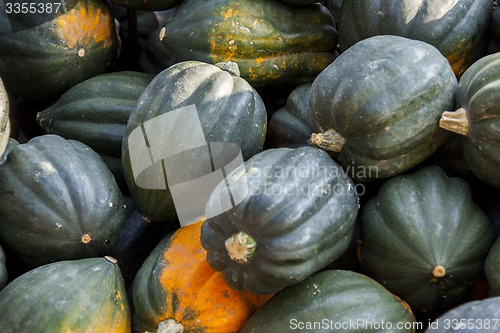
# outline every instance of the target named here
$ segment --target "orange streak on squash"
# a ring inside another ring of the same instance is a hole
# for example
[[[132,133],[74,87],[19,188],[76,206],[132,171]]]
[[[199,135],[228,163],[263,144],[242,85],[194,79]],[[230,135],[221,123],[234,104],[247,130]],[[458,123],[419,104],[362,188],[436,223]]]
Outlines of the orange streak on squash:
[[[250,293],[237,291],[230,288],[225,284],[222,274],[213,270],[206,261],[206,252],[201,245],[200,238],[202,221],[182,227],[173,236],[169,247],[163,254],[163,259],[166,265],[161,274],[160,281],[167,295],[165,316],[162,320],[173,319],[180,323],[184,326],[185,331],[198,331],[218,333],[238,332],[252,313],[270,299],[272,295],[254,295]]]
[[[109,12],[105,11],[103,12],[102,8],[95,6],[89,2],[86,6],[82,0],[72,10],[65,14],[58,17],[54,21],[58,35],[64,41],[68,48],[83,48],[92,43],[102,43],[104,48],[110,47],[113,42],[113,29],[112,18]]]

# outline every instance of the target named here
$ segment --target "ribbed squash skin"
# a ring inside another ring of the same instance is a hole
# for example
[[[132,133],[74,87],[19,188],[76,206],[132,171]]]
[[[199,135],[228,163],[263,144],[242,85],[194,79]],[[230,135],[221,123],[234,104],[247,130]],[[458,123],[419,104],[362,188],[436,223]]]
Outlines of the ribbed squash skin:
[[[460,80],[457,95],[457,107],[465,110],[468,123],[468,133],[464,145],[464,156],[472,172],[479,178],[490,185],[500,188],[500,96],[497,91],[500,84],[500,53],[495,53],[479,60],[466,71]]]
[[[489,292],[490,296],[500,296],[500,238],[498,238],[490,249],[488,255],[486,259],[484,268],[486,276],[488,281],[489,287]]]
[[[268,132],[268,136],[271,146],[275,148],[280,147],[296,148],[297,147],[308,145],[308,141],[311,136],[312,131],[308,123],[308,115],[309,111],[308,102],[311,83],[299,86],[292,91],[287,99],[285,106],[274,113],[269,120]]]
[[[195,60],[211,63],[230,61],[238,63],[242,77],[255,86],[259,86],[290,81],[308,83],[336,57],[333,51],[336,44],[336,31],[333,25],[333,18],[327,9],[319,4],[300,6],[291,6],[276,0],[244,0],[240,1],[224,0],[185,0],[178,6],[175,16],[168,22],[160,36],[164,45],[175,61]]]
[[[322,133],[333,129],[345,139],[345,143],[339,152],[333,153],[344,168],[351,168],[349,174],[360,181],[394,176],[417,165],[430,155],[443,143],[447,136],[447,132],[439,128],[439,119],[442,112],[454,107],[454,99],[458,83],[449,64],[436,48],[426,43],[397,36],[376,36],[361,41],[342,54],[314,80],[309,98],[310,120],[313,131]]]
[[[362,39],[378,35],[396,35],[426,42],[436,47],[449,61],[455,74],[459,76],[474,62],[484,55],[488,37],[487,33],[494,3],[490,0],[462,0],[444,1],[424,0],[420,1],[408,0],[395,1],[389,0],[374,0],[370,1],[358,0],[349,0],[342,3],[339,21],[339,42],[341,50],[344,51]]]
[[[360,258],[362,266],[368,274],[404,300],[415,310],[442,311],[457,304],[465,298],[472,285],[482,274],[484,261],[493,237],[493,229],[485,213],[473,202],[468,184],[460,178],[450,178],[438,167],[430,166],[409,175],[403,175],[390,179],[383,184],[378,194],[364,205],[361,211],[361,237]],[[445,269],[439,275],[439,266]]]
[[[443,314],[431,323],[425,333],[479,333],[495,333],[499,331],[500,305],[500,297],[494,297],[478,301],[471,301],[463,304]]]
[[[197,109],[206,142],[229,142],[237,144],[241,149],[243,158],[247,159],[262,150],[267,126],[267,116],[264,104],[258,93],[243,79],[213,65],[194,61],[190,61],[177,64],[165,70],[156,76],[144,91],[130,117],[127,127],[122,149],[122,155],[124,171],[128,186],[139,210],[146,216],[154,220],[161,221],[176,219],[176,214],[169,189],[150,189],[139,187],[134,180],[131,164],[128,139],[131,132],[139,126],[151,119],[182,107],[194,105]],[[172,141],[165,132],[160,129],[158,133],[154,133],[150,139],[155,141],[158,146],[168,148]],[[159,183],[164,182],[162,173],[159,180],[153,175],[149,176],[152,182]],[[143,159],[150,160],[149,151],[143,151]],[[187,131],[185,142],[189,146],[189,134],[193,131]],[[186,170],[193,170],[197,165],[186,165]],[[171,123],[160,123],[167,129]]]
[[[107,74],[98,75],[76,85],[64,93],[53,105],[37,114],[37,123],[48,133],[56,134],[65,138],[77,140],[87,145],[100,155],[112,172],[118,182],[124,184],[124,178],[121,160],[121,148],[127,122],[129,117],[139,98],[154,76],[150,74],[138,72],[115,72]]]
[[[182,0],[112,0],[112,2],[129,9],[138,10],[142,10],[155,11],[164,10],[172,8],[176,6],[182,2]]]
[[[358,208],[358,199],[351,180],[331,158],[322,150],[311,147],[302,147],[297,149],[279,148],[266,150],[254,156],[241,167],[229,174],[227,178],[231,187],[231,193],[239,193],[248,183],[248,191],[242,202],[225,212],[208,219],[203,224],[201,236],[202,245],[207,251],[207,261],[215,269],[223,273],[226,283],[233,288],[263,294],[276,292],[301,281],[329,264],[344,253],[352,239]],[[226,190],[224,184],[220,184],[213,192],[207,204],[207,212],[220,211],[219,207],[223,207],[224,194]],[[242,251],[230,250],[230,244],[238,249],[234,236],[242,234],[247,235],[250,240],[247,244],[254,242],[253,248],[243,243],[248,249],[248,254],[239,255]]]
[[[55,135],[45,135],[31,139],[28,143],[15,146],[9,153],[5,162],[0,165],[0,215],[2,219],[0,226],[0,240],[5,247],[9,247],[27,264],[36,266],[59,260],[74,259],[104,255],[108,254],[114,247],[120,234],[120,230],[126,218],[126,210],[123,198],[109,170],[98,155],[87,146],[77,141],[67,140]]]
[[[1,246],[0,247],[0,290],[7,284],[8,276],[6,265],[6,259],[5,254]]]
[[[0,157],[5,149],[7,145],[10,133],[9,109],[9,100],[2,81],[0,77]]]
[[[53,20],[31,28],[0,35],[0,74],[8,91],[14,95],[31,99],[53,99],[72,86],[88,78],[102,73],[116,61],[118,42],[113,18],[108,3],[104,0],[79,0],[65,3],[71,10]],[[28,14],[21,17],[26,21],[18,22],[18,26],[31,26],[36,18],[36,14]]]
[[[255,312],[242,329],[240,333],[298,332],[379,332],[415,332],[413,323],[415,319],[409,307],[377,282],[361,274],[343,270],[327,270],[315,274],[303,281],[284,290],[276,295],[260,309]],[[397,325],[401,325],[401,328],[396,329]],[[384,322],[385,326],[380,324]]]
[[[56,333],[79,332],[108,333],[131,333],[131,318],[125,288],[119,268],[113,258],[106,258],[93,258],[68,261],[62,261],[42,266],[25,273],[13,281],[0,292],[0,331],[4,333]]]
[[[205,260],[206,252],[200,245],[200,232],[202,221],[182,227],[161,241],[146,260],[136,276],[134,283],[134,332],[164,332],[160,329],[169,323],[175,325],[182,325],[185,332],[222,333],[235,333],[239,331],[249,316],[270,298],[270,295],[258,296],[245,292],[239,292],[228,287],[224,282],[222,274],[213,270]]]

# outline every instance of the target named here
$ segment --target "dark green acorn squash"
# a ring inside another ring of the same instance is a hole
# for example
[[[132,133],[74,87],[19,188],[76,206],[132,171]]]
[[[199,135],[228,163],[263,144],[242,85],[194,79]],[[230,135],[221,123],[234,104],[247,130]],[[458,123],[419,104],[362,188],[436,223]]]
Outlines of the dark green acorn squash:
[[[482,58],[471,66],[460,79],[456,97],[458,110],[454,112],[444,112],[440,121],[440,126],[445,129],[466,136],[464,144],[464,155],[468,165],[474,174],[483,181],[500,189],[500,96],[497,88],[500,83],[500,52]]]
[[[492,12],[493,4],[491,0],[462,0],[446,1],[424,0],[420,1],[408,0],[395,1],[391,0],[351,0],[342,2],[339,20],[339,42],[341,51],[344,51],[359,41],[377,35],[395,35],[426,42],[434,46],[449,60],[454,72],[458,77],[474,62],[486,53],[488,38],[488,29]]]
[[[37,114],[37,123],[48,133],[56,134],[65,138],[77,140],[87,145],[100,155],[115,177],[119,184],[125,184],[121,160],[121,148],[126,125],[131,112],[142,93],[154,76],[150,74],[135,72],[116,72],[107,74],[98,75],[76,85],[64,93],[53,105]]]
[[[415,318],[409,307],[402,301],[374,280],[358,273],[342,270],[327,270],[315,274],[303,281],[287,288],[276,295],[260,309],[253,314],[240,332],[244,333],[313,332],[340,332],[344,333],[355,332],[376,333],[391,332],[415,332]]]
[[[311,83],[300,86],[294,89],[287,98],[286,105],[274,113],[270,118],[268,128],[268,137],[272,148],[283,147],[293,148],[308,145],[308,141],[312,134],[312,131],[308,123],[308,101]]]
[[[5,149],[7,145],[9,139],[10,133],[9,108],[9,101],[8,96],[2,81],[0,77],[0,157]]]
[[[497,238],[493,245],[489,251],[486,259],[484,268],[486,276],[488,281],[489,287],[489,294],[492,296],[500,296],[500,238]]]
[[[415,310],[423,311],[444,310],[456,305],[465,299],[473,284],[482,274],[484,261],[492,242],[493,230],[486,214],[473,201],[469,186],[465,181],[459,178],[450,178],[438,167],[429,166],[409,175],[401,175],[386,181],[382,186],[378,194],[364,205],[361,211],[361,227],[362,231],[360,253],[361,264],[368,274],[404,300]]]
[[[4,333],[57,333],[80,332],[107,333],[131,333],[131,317],[125,289],[120,270],[114,258],[104,257],[65,261],[48,264],[34,269],[22,275],[13,281],[0,292],[0,331]]]
[[[186,152],[179,160],[169,159],[172,163],[166,172],[182,172],[186,180],[193,180],[192,174],[202,176],[213,172],[195,147],[206,147],[206,143],[215,142],[232,143],[240,147],[243,159],[247,159],[262,150],[267,126],[267,116],[264,104],[258,93],[243,79],[236,75],[237,66],[233,69],[223,70],[223,66],[236,64],[223,64],[219,66],[193,61],[179,63],[166,69],[155,77],[145,90],[131,114],[127,125],[122,154],[125,176],[132,196],[136,202],[139,211],[152,220],[161,221],[176,219],[176,214],[172,196],[162,170],[165,157]],[[156,160],[152,160],[148,147],[144,144],[143,149],[131,148],[130,144],[137,145],[140,140],[145,140],[142,134],[131,136],[132,132],[141,134],[141,127],[147,123],[150,129],[146,131],[148,143],[157,153]],[[149,167],[135,177],[131,158],[132,154],[135,161],[148,161]],[[194,106],[199,122],[188,120],[175,120]],[[199,191],[196,200],[204,196],[208,197],[211,192]],[[147,186],[138,185],[137,180],[142,184],[152,184]]]
[[[311,136],[311,143],[332,152],[349,174],[358,181],[368,181],[372,179],[390,177],[416,166],[434,152],[446,140],[447,132],[439,128],[439,119],[442,112],[454,106],[454,98],[458,83],[449,64],[436,48],[427,43],[396,36],[376,36],[361,41],[342,54],[315,79],[311,88],[309,103],[310,111],[310,123],[316,133]]]
[[[0,290],[4,288],[4,287],[7,283],[8,279],[8,275],[6,265],[6,259],[5,254],[1,246],[0,247]]]
[[[32,266],[36,266],[55,261],[98,256],[110,253],[118,241],[121,228],[126,218],[126,210],[123,198],[109,170],[99,156],[87,146],[77,141],[67,140],[57,135],[46,135],[32,138],[28,143],[15,145],[7,155],[5,162],[0,167],[0,238],[3,245],[13,250],[23,261]]]
[[[58,9],[62,15],[47,18],[45,14],[27,14],[14,16],[9,16],[10,22],[5,14],[0,17],[0,25],[9,31],[0,34],[0,73],[8,92],[14,95],[35,100],[51,100],[57,97],[70,87],[88,78],[104,72],[116,61],[118,44],[116,29],[109,5],[105,0],[74,0],[66,2]],[[51,19],[43,24],[44,19]]]
[[[326,152],[312,147],[301,147],[296,149],[280,148],[266,150],[254,156],[227,177],[233,195],[237,197],[242,193],[246,194],[240,203],[231,209],[207,219],[203,224],[201,236],[202,245],[207,251],[207,261],[214,269],[223,272],[226,283],[231,287],[240,290],[245,290],[258,294],[269,294],[299,282],[326,266],[343,254],[351,242],[358,210],[358,200],[352,181],[330,157]],[[207,213],[221,210],[224,205],[226,186],[222,182],[213,192],[207,204]]]
[[[119,5],[124,7],[128,9],[138,10],[153,11],[157,11],[166,10],[174,7],[181,3],[184,0],[111,0],[111,2]]]
[[[430,323],[425,333],[497,333],[500,329],[500,297],[495,297],[482,300],[467,302],[443,314]]]
[[[242,77],[256,87],[275,83],[282,84],[287,81],[304,83],[312,81],[335,57],[334,51],[337,33],[333,24],[333,18],[327,9],[321,4],[313,4],[301,6],[291,6],[276,0],[243,0],[239,1],[225,0],[184,0],[177,8],[177,12],[161,32],[159,37],[175,62],[195,60],[211,63],[231,61],[238,63]]]

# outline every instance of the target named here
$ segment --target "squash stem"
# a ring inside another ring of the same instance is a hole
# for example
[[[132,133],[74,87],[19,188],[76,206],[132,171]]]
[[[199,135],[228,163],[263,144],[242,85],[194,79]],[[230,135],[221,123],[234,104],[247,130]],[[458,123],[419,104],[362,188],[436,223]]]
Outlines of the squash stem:
[[[340,135],[339,133],[332,129],[322,133],[313,133],[309,139],[309,143],[327,151],[338,153],[342,150],[346,142],[345,138]]]
[[[227,251],[230,258],[235,261],[241,263],[247,263],[255,251],[257,245],[255,240],[249,235],[242,231],[232,236],[225,241],[225,246]]]
[[[441,278],[441,277],[445,276],[446,272],[445,268],[443,266],[439,265],[435,267],[434,268],[432,272],[433,276],[437,278]]]
[[[158,326],[156,333],[180,333],[184,332],[184,328],[182,324],[171,318],[161,322]]]
[[[444,129],[461,135],[468,136],[470,128],[469,121],[467,116],[466,109],[461,108],[452,112],[446,111],[442,114],[439,122],[439,126]]]

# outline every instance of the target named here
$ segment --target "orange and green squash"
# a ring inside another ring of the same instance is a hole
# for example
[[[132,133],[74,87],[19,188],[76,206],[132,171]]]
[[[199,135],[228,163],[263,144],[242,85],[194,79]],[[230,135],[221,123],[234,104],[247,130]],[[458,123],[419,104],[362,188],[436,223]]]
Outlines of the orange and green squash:
[[[51,100],[56,98],[70,87],[92,76],[103,73],[113,65],[117,57],[118,43],[114,20],[108,3],[104,0],[74,0],[63,2],[58,9],[60,15],[56,15],[48,21],[42,22],[45,14],[24,14],[10,17],[10,22],[5,22],[12,31],[0,34],[0,74],[8,92],[16,96],[34,100]]]
[[[467,68],[481,57],[485,55],[488,41],[488,29],[493,10],[493,2],[489,0],[462,0],[446,1],[424,0],[419,1],[409,0],[394,1],[390,0],[351,0],[342,2],[339,18],[339,42],[341,51],[344,51],[359,41],[377,35],[395,35],[426,42],[434,46],[448,59],[455,74],[460,77]]]
[[[454,107],[454,100],[458,82],[448,62],[435,47],[427,43],[398,36],[376,36],[362,40],[344,52],[329,66],[316,77],[312,85],[309,99],[310,123],[314,132],[311,138],[311,143],[332,153],[335,158],[357,181],[366,182],[376,179],[394,176],[416,166],[433,153],[447,139],[447,132],[439,127],[439,118],[444,111]]]
[[[500,84],[500,53],[495,53],[482,58],[475,63],[464,73],[459,82],[456,98],[457,110],[452,112],[444,112],[440,121],[440,127],[464,136],[463,153],[468,166],[475,175],[488,184],[500,189],[500,96],[497,88]]]
[[[407,175],[400,175],[387,180],[381,187],[377,195],[368,201],[361,210],[361,229],[360,260],[364,270],[388,289],[408,303],[412,309],[420,311],[444,311],[466,300],[475,281],[482,276],[484,262],[493,239],[493,228],[483,210],[474,203],[469,186],[466,181],[459,178],[448,177],[440,167],[430,166]]]
[[[306,83],[312,81],[316,75],[335,59],[334,49],[337,42],[337,33],[334,27],[333,18],[327,9],[319,3],[300,6],[291,6],[277,0],[243,0],[239,1],[225,0],[184,0],[176,9],[176,13],[161,31],[159,36],[172,59],[176,62],[191,60],[196,60],[214,64],[220,62],[233,61],[239,65],[242,77],[255,86],[262,86],[276,83],[281,84],[288,82]]]
[[[202,221],[182,227],[161,241],[146,260],[135,278],[133,290],[134,310],[133,323],[135,332],[187,332],[220,333],[237,333],[251,314],[269,299],[272,295],[258,296],[250,293],[233,290],[225,284],[222,274],[213,270],[208,264],[205,257],[206,253],[200,243],[200,232]]]
[[[67,261],[61,261],[36,268],[20,276],[7,285],[0,293],[0,331],[4,333],[57,333],[80,332],[107,333],[131,333],[131,317],[127,297],[120,270],[114,258],[110,257],[101,257]]]
[[[56,261],[108,255],[116,244],[126,217],[126,211],[124,199],[111,173],[97,153],[84,144],[73,140],[67,140],[59,136],[49,134],[32,138],[28,143],[14,145],[6,156],[5,162],[0,165],[0,240],[3,246],[10,248],[22,261],[31,266],[37,266]]]

